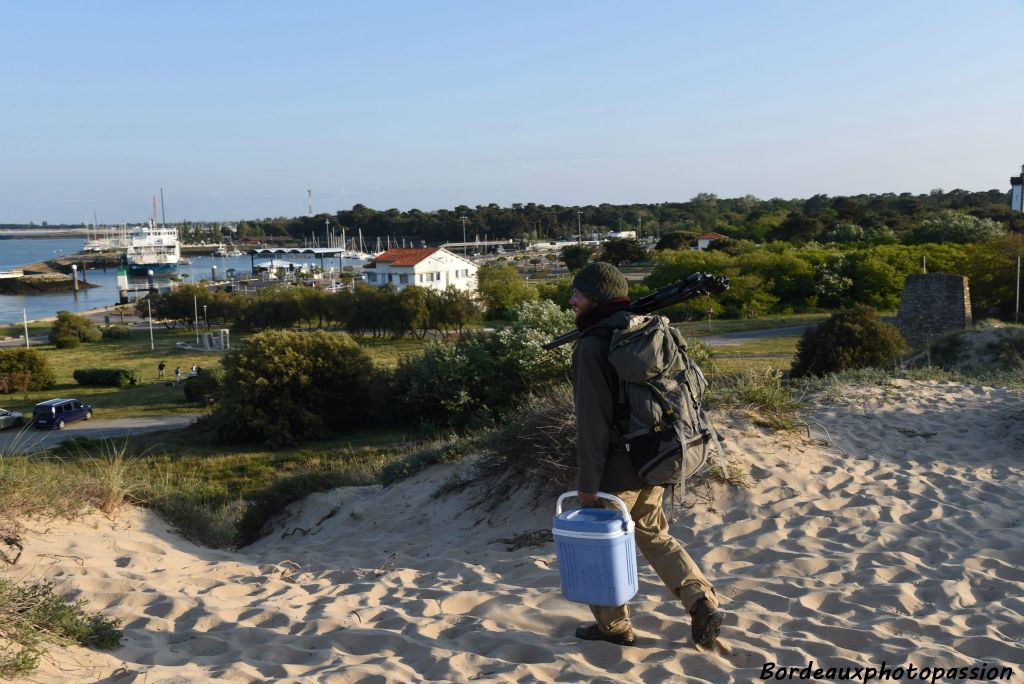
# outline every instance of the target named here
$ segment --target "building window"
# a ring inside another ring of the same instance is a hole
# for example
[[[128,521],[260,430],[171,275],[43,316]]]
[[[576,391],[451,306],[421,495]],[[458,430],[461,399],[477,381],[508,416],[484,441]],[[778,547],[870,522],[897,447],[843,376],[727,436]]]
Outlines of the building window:
[[[370,272],[366,274],[367,280],[368,282],[372,282],[376,283],[377,281],[377,273],[373,272]]]
[[[399,282],[402,284],[408,284],[409,280],[408,279],[408,275],[406,274],[400,274],[399,278]]]

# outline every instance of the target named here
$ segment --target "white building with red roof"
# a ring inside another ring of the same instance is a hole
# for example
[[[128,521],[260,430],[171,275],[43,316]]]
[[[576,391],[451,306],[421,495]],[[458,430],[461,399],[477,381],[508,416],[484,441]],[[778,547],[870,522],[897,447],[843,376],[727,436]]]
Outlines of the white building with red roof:
[[[398,291],[413,285],[420,287],[438,290],[443,290],[452,285],[461,291],[476,292],[478,267],[472,262],[441,247],[435,248],[395,248],[378,255],[363,268],[367,284],[384,287],[391,283]]]
[[[697,238],[697,250],[706,250],[715,239],[728,239],[728,236],[714,232],[710,232],[702,235]]]

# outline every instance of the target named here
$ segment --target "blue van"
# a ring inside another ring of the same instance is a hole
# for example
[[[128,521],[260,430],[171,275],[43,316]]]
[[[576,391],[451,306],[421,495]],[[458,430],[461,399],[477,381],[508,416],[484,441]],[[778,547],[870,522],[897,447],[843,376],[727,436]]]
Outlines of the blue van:
[[[57,398],[36,404],[33,410],[33,421],[36,428],[63,429],[67,423],[82,419],[89,420],[92,416],[91,406],[83,403],[79,400],[67,398]]]

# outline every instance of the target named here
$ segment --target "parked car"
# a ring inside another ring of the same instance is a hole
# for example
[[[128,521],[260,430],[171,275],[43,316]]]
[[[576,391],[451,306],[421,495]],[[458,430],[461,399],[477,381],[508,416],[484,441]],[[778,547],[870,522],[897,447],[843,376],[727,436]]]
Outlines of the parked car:
[[[89,420],[92,416],[92,410],[90,405],[85,404],[78,400],[69,398],[57,398],[36,404],[33,410],[33,419],[35,427],[41,429],[63,429],[67,423],[82,419]]]
[[[23,413],[11,411],[0,409],[0,430],[12,427],[21,427],[24,423]]]

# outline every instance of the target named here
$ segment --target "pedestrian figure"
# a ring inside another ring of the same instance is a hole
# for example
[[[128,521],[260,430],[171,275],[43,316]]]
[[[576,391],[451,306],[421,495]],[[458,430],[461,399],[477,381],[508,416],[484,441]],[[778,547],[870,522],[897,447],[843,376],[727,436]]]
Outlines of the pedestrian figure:
[[[176,367],[175,370],[175,382],[176,386],[180,381],[181,377],[181,371],[180,367]]]
[[[690,614],[693,642],[703,647],[711,646],[718,636],[724,615],[718,608],[718,599],[714,588],[681,544],[670,534],[662,503],[665,487],[645,484],[634,470],[615,422],[618,379],[608,359],[611,331],[628,327],[633,316],[628,313],[628,283],[620,271],[610,264],[597,262],[586,266],[574,277],[570,302],[576,313],[576,327],[583,332],[572,356],[572,380],[577,421],[577,487],[579,500],[585,507],[601,507],[605,504],[595,495],[599,491],[613,494],[625,502],[635,525],[636,544],[672,594]],[[575,636],[585,640],[601,640],[624,646],[634,645],[635,639],[627,605],[613,607],[590,606],[597,623],[578,627]]]
[[[197,365],[193,364],[191,367],[191,372],[193,375],[197,374],[198,370],[198,369]]]
[[[165,377],[165,373],[166,363],[162,360],[158,365],[158,378],[162,379]]]

